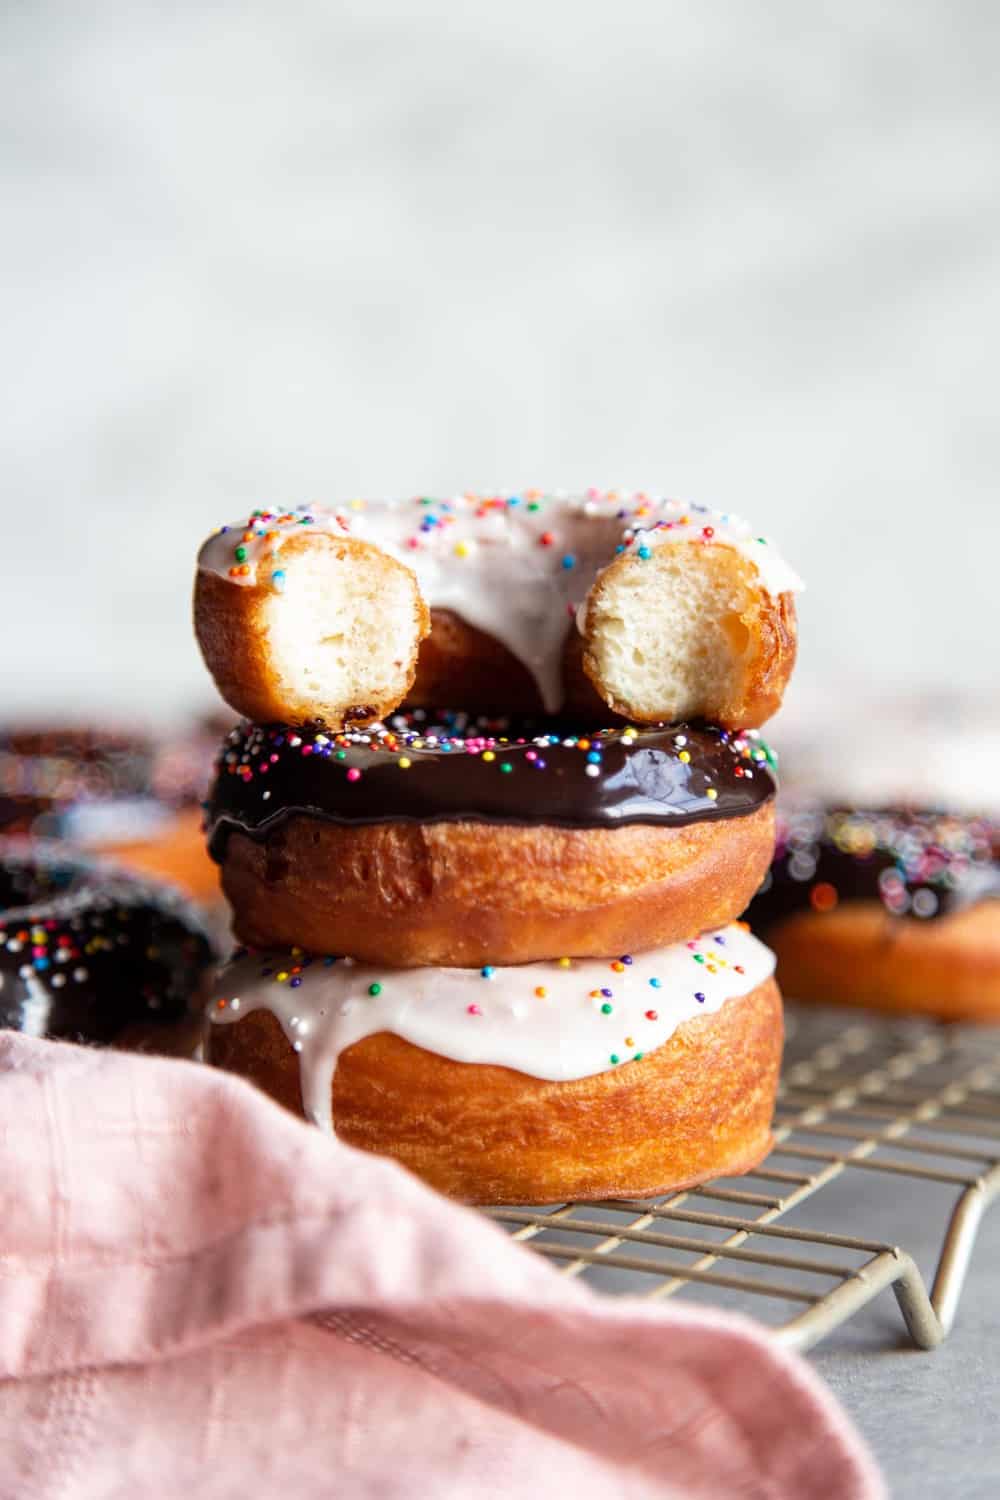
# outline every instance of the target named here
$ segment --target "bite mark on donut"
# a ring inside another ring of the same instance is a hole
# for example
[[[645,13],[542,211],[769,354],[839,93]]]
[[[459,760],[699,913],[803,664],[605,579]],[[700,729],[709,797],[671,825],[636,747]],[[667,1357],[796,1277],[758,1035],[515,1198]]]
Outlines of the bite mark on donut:
[[[664,545],[650,555],[628,554],[608,568],[590,596],[586,613],[584,668],[605,702],[617,712],[644,722],[704,718],[730,726],[756,727],[777,709],[795,658],[794,612],[790,594],[774,599],[762,589],[754,567],[733,548],[721,545],[708,548]]]

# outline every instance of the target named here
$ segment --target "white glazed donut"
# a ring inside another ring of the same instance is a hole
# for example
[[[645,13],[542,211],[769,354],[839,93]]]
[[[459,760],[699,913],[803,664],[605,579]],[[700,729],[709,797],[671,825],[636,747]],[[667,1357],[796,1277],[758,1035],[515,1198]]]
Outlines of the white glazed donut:
[[[738,923],[680,944],[621,959],[555,960],[511,967],[392,969],[291,951],[241,956],[223,970],[210,1014],[209,1060],[254,1081],[273,1097],[356,1147],[390,1155],[450,1196],[481,1202],[560,1202],[568,1199],[647,1195],[752,1168],[768,1150],[782,1039],[780,996],[772,977],[773,955]]]
[[[287,512],[255,511],[246,522],[219,529],[200,550],[195,591],[195,628],[205,659],[222,695],[235,710],[259,722],[366,723],[401,704],[508,711],[606,705],[624,716],[647,722],[702,718],[725,726],[756,727],[776,711],[794,663],[796,632],[792,595],[801,582],[768,542],[738,518],[666,498],[592,491],[576,496],[528,491],[522,494],[347,503],[342,508],[298,507]]]

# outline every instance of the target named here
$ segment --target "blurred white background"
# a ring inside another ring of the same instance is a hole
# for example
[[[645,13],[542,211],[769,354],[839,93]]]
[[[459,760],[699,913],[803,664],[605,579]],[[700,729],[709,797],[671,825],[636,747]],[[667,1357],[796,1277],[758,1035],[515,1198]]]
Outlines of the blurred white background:
[[[853,702],[963,704],[988,714],[996,704],[1000,309],[1000,8],[984,0],[724,3],[396,3],[12,3],[0,22],[2,140],[4,693],[4,711],[136,710],[154,719],[214,699],[189,633],[193,551],[205,531],[257,504],[520,485],[651,487],[749,514],[806,577],[800,667],[790,710],[803,718]]]

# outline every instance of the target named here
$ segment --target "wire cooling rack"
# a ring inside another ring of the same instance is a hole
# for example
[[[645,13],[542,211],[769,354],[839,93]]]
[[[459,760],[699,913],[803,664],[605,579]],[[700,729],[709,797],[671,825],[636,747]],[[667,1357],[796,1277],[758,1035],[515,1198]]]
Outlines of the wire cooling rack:
[[[891,1286],[912,1342],[925,1350],[939,1344],[952,1326],[981,1218],[1000,1190],[1000,1030],[942,1027],[915,1021],[893,1022],[861,1014],[787,1007],[788,1039],[775,1125],[775,1149],[755,1172],[654,1199],[486,1210],[516,1237],[559,1265],[563,1275],[582,1277],[601,1290],[636,1294],[655,1301],[680,1295],[749,1312],[770,1324],[783,1344],[808,1350]],[[931,1230],[936,1256],[930,1293],[915,1255],[896,1242],[909,1235],[924,1242]]]

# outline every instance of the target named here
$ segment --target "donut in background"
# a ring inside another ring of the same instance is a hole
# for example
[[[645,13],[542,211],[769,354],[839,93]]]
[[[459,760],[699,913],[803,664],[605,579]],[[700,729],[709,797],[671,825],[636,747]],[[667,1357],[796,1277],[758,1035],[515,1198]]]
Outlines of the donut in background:
[[[0,1026],[40,1037],[190,1055],[201,1041],[204,1008],[215,959],[212,942],[193,908],[173,888],[140,879],[113,862],[88,859],[48,840],[0,839]]]
[[[1000,842],[996,821],[921,808],[854,809],[805,805],[782,808],[772,869],[745,915],[777,953],[779,982],[788,998],[924,1015],[951,1021],[1000,1021]]]

